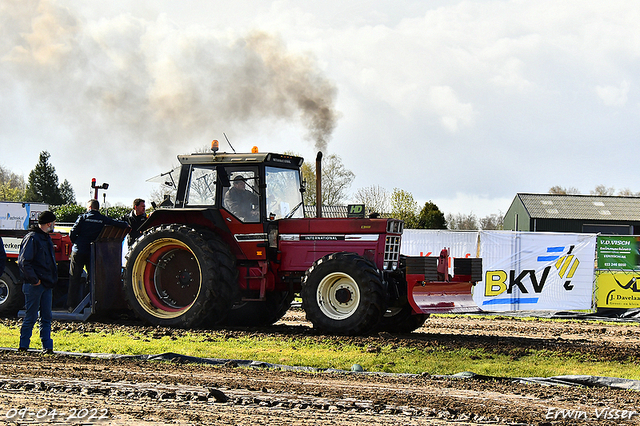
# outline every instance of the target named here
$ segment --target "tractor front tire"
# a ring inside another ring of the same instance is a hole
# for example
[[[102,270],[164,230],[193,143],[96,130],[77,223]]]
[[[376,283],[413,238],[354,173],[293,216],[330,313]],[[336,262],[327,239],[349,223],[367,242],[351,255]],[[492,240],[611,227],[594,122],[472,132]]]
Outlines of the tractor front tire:
[[[229,248],[217,235],[207,231],[200,232],[190,227],[177,224],[170,224],[150,229],[137,239],[127,255],[126,270],[124,285],[124,297],[130,307],[138,317],[150,324],[185,328],[196,327],[215,311],[217,315],[224,316],[233,303],[235,268],[235,262]]]
[[[380,275],[374,264],[355,253],[340,252],[327,255],[318,260],[307,270],[302,283],[301,295],[305,312],[308,320],[312,322],[314,327],[322,332],[331,334],[354,335],[366,334],[374,330],[386,310],[385,293]]]
[[[25,302],[24,295],[22,291],[22,286],[19,280],[19,275],[17,266],[12,263],[6,265],[5,271],[0,277],[0,316],[10,318],[16,317],[19,310],[23,308]]]

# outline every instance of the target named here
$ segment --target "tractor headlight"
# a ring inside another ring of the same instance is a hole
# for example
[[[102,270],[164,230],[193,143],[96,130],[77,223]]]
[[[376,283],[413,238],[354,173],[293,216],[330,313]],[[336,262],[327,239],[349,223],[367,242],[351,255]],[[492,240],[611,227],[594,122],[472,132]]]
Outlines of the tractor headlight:
[[[393,270],[395,271],[398,267],[397,262],[393,261],[387,261],[383,262],[383,269],[389,271],[389,270]]]
[[[270,248],[277,248],[278,246],[278,242],[277,244],[278,238],[278,230],[276,227],[272,227],[274,228],[269,229],[268,238],[268,243]]]

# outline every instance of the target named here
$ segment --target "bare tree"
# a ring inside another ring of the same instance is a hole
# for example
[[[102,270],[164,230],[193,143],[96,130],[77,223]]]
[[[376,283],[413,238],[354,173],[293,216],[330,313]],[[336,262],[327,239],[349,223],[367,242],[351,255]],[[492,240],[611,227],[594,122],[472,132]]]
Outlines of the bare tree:
[[[629,189],[630,188],[625,188],[621,190],[620,190],[617,195],[619,196],[632,197],[638,197],[640,196],[640,192],[634,192]]]
[[[359,188],[355,193],[353,197],[354,202],[363,204],[371,210],[372,212],[383,213],[389,212],[389,195],[386,189],[383,188],[378,185],[374,185],[374,186]]]
[[[346,199],[348,190],[355,177],[353,172],[345,168],[340,157],[334,154],[330,154],[322,164],[322,181],[323,203],[327,205],[336,205],[343,204]]]
[[[501,211],[499,214],[492,214],[479,219],[480,228],[483,230],[500,230],[504,229],[504,215]]]
[[[612,187],[606,187],[606,186],[601,184],[601,185],[596,186],[595,189],[590,191],[591,196],[592,195],[601,196],[613,196],[616,190]]]
[[[552,186],[548,191],[549,194],[568,195],[576,195],[580,194],[580,192],[577,188],[573,187],[566,188],[556,185],[557,186]]]
[[[460,213],[454,214],[449,213],[447,216],[448,229],[453,230],[475,230],[479,229],[477,216],[473,213],[465,214]]]
[[[322,164],[322,177],[321,181],[322,189],[322,205],[338,205],[345,204],[347,196],[347,191],[356,176],[353,172],[345,168],[340,157],[336,154],[332,154],[324,157]],[[307,184],[304,196],[304,201],[306,205],[316,205],[316,178],[315,163],[312,165],[305,162],[301,169],[302,175]]]
[[[150,206],[152,202],[159,205],[167,199],[167,198],[173,202],[175,201],[176,189],[165,185],[160,185],[150,191],[150,199],[147,201]]]
[[[611,196],[618,195],[616,196],[636,197],[640,197],[640,192],[633,192],[630,188],[625,188],[619,191],[615,194],[615,187],[607,187],[602,184],[598,185],[594,189],[590,191],[590,195],[601,196]],[[549,194],[570,195],[579,195],[580,191],[576,187],[571,187],[567,188],[556,185],[551,187],[548,191]]]

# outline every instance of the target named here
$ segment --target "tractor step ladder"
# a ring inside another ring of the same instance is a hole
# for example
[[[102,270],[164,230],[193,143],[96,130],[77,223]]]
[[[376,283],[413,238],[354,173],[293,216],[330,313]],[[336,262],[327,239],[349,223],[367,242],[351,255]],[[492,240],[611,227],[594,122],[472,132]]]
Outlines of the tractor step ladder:
[[[249,280],[260,280],[260,293],[259,298],[242,298],[242,302],[257,301],[266,301],[266,275],[268,266],[267,262],[258,262],[260,269],[260,275],[254,276],[247,276],[246,279]]]

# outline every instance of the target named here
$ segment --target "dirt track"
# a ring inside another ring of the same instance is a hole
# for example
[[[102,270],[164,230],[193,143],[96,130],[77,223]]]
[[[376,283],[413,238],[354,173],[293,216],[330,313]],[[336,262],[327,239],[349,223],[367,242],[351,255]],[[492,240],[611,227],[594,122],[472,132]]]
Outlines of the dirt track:
[[[171,362],[97,359],[7,351],[0,355],[0,422],[11,424],[67,424],[76,422],[70,415],[83,418],[82,424],[149,425],[175,424],[282,425],[324,424],[343,425],[378,424],[382,425],[495,424],[640,424],[640,400],[640,392],[597,387],[566,387],[516,383],[512,380],[441,378],[426,375],[399,376],[341,373],[316,373],[241,368],[231,365],[217,367]],[[617,359],[639,363],[640,326],[599,324],[585,321],[553,322],[458,317],[428,319],[426,326],[409,335],[350,338],[365,346],[390,343],[399,346],[479,347],[517,357],[534,348],[545,348],[567,353],[580,352],[588,359]],[[276,326],[260,331],[268,334],[302,335],[325,339],[329,337],[316,335],[299,311],[293,310]],[[81,327],[86,333],[94,327],[104,328],[105,324],[57,323],[58,328]],[[158,329],[139,327],[143,332],[156,333]],[[163,333],[178,332],[166,328]]]

